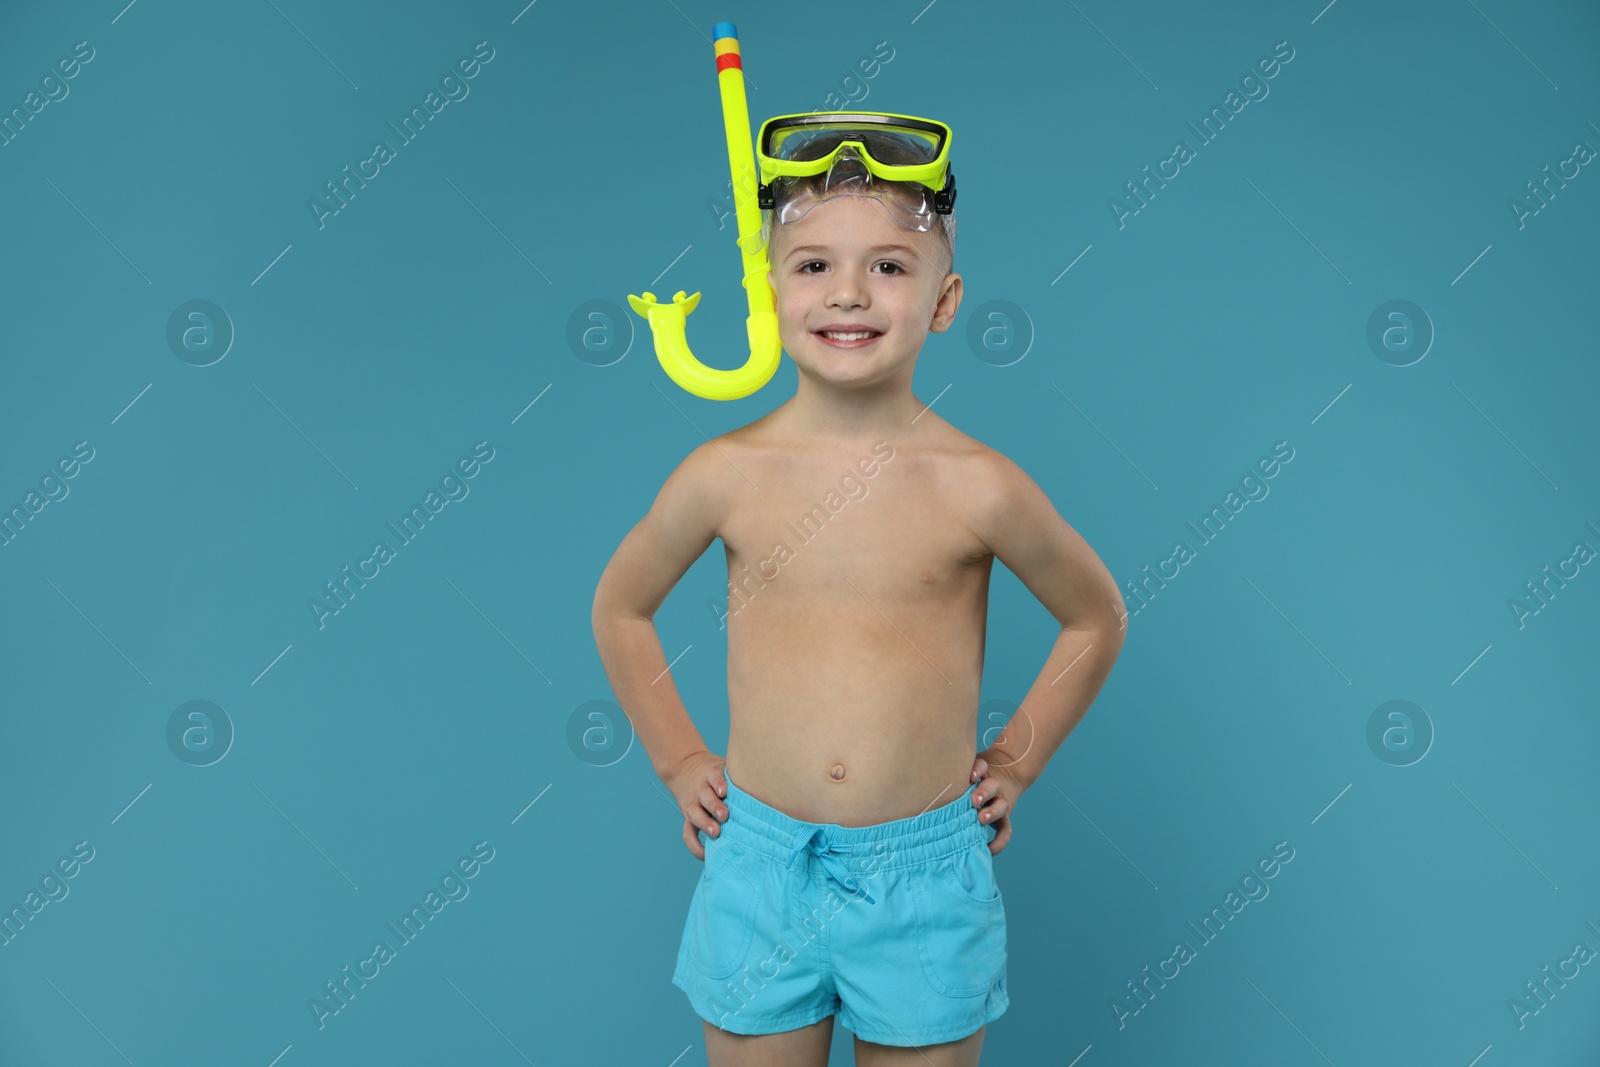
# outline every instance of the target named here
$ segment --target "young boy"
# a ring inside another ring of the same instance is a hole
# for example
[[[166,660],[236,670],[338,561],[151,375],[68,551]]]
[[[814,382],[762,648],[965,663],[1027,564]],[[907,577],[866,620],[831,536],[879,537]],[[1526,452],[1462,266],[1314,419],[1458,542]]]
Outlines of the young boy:
[[[835,1013],[855,1037],[857,1064],[976,1065],[986,1024],[1007,1009],[1005,915],[991,860],[1009,841],[1015,807],[1105,683],[1126,632],[1121,596],[1104,565],[1018,465],[953,427],[911,392],[913,372],[926,335],[950,328],[963,292],[953,265],[953,183],[948,170],[948,126],[905,116],[830,113],[768,120],[759,139],[773,290],[783,345],[798,367],[797,394],[766,416],[697,447],[668,478],[647,515],[625,537],[600,578],[593,607],[593,630],[611,686],[684,818],[684,845],[705,864],[692,900],[673,978],[703,1019],[710,1065],[826,1065]],[[728,560],[728,755],[710,752],[677,695],[652,616],[688,567],[720,536]],[[1052,651],[1012,722],[992,747],[975,752],[989,574],[998,557],[1062,625]],[[772,160],[803,161],[783,176]]]

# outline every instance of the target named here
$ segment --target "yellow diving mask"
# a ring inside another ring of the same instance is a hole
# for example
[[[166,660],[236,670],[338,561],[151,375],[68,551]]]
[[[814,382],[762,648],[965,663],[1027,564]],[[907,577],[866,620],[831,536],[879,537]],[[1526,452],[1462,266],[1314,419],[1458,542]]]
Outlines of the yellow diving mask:
[[[949,164],[951,128],[936,120],[877,112],[815,112],[769,118],[760,128],[755,148],[760,172],[758,207],[774,210],[777,223],[790,223],[802,217],[815,205],[839,195],[856,195],[876,199],[896,222],[910,231],[925,232],[933,227],[936,215],[951,215],[956,197],[955,179]]]

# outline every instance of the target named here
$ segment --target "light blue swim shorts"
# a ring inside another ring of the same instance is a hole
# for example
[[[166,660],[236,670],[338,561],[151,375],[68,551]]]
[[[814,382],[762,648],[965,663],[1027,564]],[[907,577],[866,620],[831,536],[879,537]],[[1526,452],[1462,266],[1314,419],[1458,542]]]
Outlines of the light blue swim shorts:
[[[997,830],[981,822],[971,800],[974,782],[959,799],[919,815],[860,828],[798,821],[739,789],[728,777],[728,816],[716,838],[698,831],[707,856],[691,901],[672,982],[685,991],[696,1014],[729,1032],[760,1035],[801,1028],[837,1012],[840,1023],[863,1040],[887,1045],[922,1046],[961,1039],[1001,1015],[1007,1008],[1005,915],[988,845]]]

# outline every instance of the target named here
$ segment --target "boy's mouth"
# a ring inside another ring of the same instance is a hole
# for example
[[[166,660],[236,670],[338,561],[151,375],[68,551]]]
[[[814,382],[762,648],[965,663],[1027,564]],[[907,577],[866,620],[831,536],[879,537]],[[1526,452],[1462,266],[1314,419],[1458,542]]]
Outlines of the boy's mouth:
[[[832,347],[841,348],[858,348],[871,343],[881,336],[881,332],[862,326],[834,325],[812,332],[821,340]]]

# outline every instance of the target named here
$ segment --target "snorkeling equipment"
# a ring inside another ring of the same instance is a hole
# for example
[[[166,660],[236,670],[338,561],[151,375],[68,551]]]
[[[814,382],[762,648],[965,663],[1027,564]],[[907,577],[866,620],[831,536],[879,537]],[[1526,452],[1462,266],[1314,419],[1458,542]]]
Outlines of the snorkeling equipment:
[[[861,195],[878,200],[900,226],[923,233],[933,227],[936,215],[952,214],[957,190],[949,161],[951,127],[937,120],[878,112],[817,112],[773,117],[762,124],[756,143],[761,182],[758,191],[758,206],[774,210],[777,223],[790,223],[802,217],[815,205],[838,195]]]
[[[772,291],[766,277],[770,269],[766,248],[761,237],[761,220],[740,49],[735,24],[723,21],[714,25],[714,48],[732,181],[738,233],[749,311],[746,322],[750,353],[744,366],[730,371],[707,367],[692,355],[686,337],[686,316],[696,308],[701,294],[678,291],[670,304],[657,303],[653,293],[627,297],[634,311],[647,319],[653,335],[657,357],[669,377],[688,392],[707,399],[730,400],[749,396],[767,383],[778,368],[781,346]]]
[[[659,303],[652,292],[628,296],[629,305],[649,323],[658,360],[670,378],[688,392],[707,399],[730,400],[746,397],[763,387],[777,370],[782,349],[772,291],[767,279],[771,267],[762,231],[762,208],[773,208],[776,223],[787,223],[804,216],[816,204],[840,195],[860,195],[878,200],[896,222],[910,230],[927,232],[938,215],[951,215],[956,197],[955,181],[949,165],[950,127],[936,120],[877,112],[818,112],[774,117],[761,125],[759,171],[751,135],[740,48],[734,23],[718,22],[712,31],[748,309],[746,327],[750,350],[746,363],[738,369],[722,370],[705,366],[689,351],[685,318],[697,307],[701,294],[677,291],[671,303]]]

